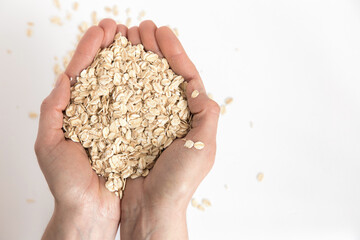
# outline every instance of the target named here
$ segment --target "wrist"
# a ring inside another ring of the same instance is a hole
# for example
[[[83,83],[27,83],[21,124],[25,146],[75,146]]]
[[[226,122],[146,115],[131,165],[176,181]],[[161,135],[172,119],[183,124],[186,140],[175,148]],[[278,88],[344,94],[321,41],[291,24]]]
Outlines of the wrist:
[[[119,221],[112,219],[107,219],[101,216],[96,215],[96,212],[87,211],[83,209],[74,208],[55,203],[54,212],[50,221],[45,231],[42,239],[106,239],[114,239],[118,228]]]
[[[137,240],[150,240],[154,239],[158,240],[167,239],[181,240],[188,239],[186,220],[186,207],[166,206],[149,206],[140,204],[132,208],[122,209],[122,221],[120,227],[121,239],[126,240],[130,239]]]

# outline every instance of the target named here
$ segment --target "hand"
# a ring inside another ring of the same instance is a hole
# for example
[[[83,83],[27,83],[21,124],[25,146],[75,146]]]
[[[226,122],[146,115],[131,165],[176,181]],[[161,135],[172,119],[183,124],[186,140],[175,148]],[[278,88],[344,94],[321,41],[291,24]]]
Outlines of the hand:
[[[92,169],[85,151],[81,144],[65,139],[62,129],[63,119],[63,111],[69,102],[70,98],[70,83],[69,76],[74,78],[91,63],[99,48],[108,46],[113,40],[117,27],[113,20],[105,19],[96,26],[89,28],[80,42],[69,65],[64,73],[60,76],[51,94],[42,102],[38,134],[35,146],[35,150],[39,164],[55,200],[55,208],[54,213],[44,234],[43,239],[114,239],[117,231],[120,219],[120,199],[105,188],[105,182],[102,177],[98,177]]]
[[[55,200],[55,208],[53,216],[44,234],[43,239],[71,238],[82,237],[88,239],[114,239],[120,218],[120,200],[104,188],[104,180],[98,177],[91,168],[86,153],[80,144],[64,139],[62,128],[62,112],[68,104],[70,97],[70,88],[69,77],[76,77],[79,72],[90,64],[99,48],[109,45],[112,41],[116,32],[120,31],[134,44],[142,42],[146,49],[165,56],[173,70],[184,77],[188,82],[187,93],[190,109],[194,115],[193,122],[193,128],[185,138],[204,142],[206,146],[203,150],[188,149],[183,146],[184,142],[177,139],[160,157],[147,178],[140,178],[128,181],[123,200],[121,212],[123,220],[121,226],[121,233],[122,239],[141,239],[145,238],[160,239],[183,239],[187,237],[185,211],[192,194],[211,168],[215,157],[215,140],[219,108],[217,104],[208,98],[198,73],[175,36],[170,29],[163,27],[158,29],[150,20],[140,24],[140,28],[134,27],[128,30],[124,25],[116,25],[114,21],[107,19],[100,22],[99,26],[90,28],[81,41],[65,73],[60,76],[55,88],[42,104],[38,137],[35,146],[40,166],[48,183]],[[201,94],[193,100],[190,96],[195,88]]]
[[[216,149],[216,135],[219,112],[219,106],[207,96],[205,89],[198,72],[188,57],[174,33],[167,27],[158,27],[151,21],[144,21],[137,27],[133,27],[123,33],[134,45],[142,43],[146,50],[150,50],[161,56],[165,56],[174,72],[183,76],[188,83],[186,93],[190,110],[194,114],[191,131],[187,134],[186,139],[203,142],[206,146],[201,150],[184,148],[184,141],[179,139],[175,141],[161,154],[154,167],[146,178],[139,178],[132,180],[128,180],[121,204],[121,211],[122,221],[120,227],[121,240],[134,239],[187,239],[186,216],[186,209],[193,194],[200,183],[210,170],[214,162]],[[201,93],[195,98],[191,98],[191,94],[195,89]]]

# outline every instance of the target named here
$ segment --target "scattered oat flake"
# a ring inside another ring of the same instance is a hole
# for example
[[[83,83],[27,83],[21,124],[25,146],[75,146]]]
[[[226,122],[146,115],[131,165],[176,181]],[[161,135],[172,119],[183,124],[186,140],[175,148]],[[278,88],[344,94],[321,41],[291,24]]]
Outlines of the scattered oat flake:
[[[250,128],[253,128],[253,122],[251,120],[249,123]]]
[[[202,201],[202,205],[206,207],[211,207],[211,202],[207,199],[203,198]]]
[[[125,11],[126,15],[129,15],[131,11],[130,7],[129,9],[128,7]]]
[[[26,33],[28,37],[30,37],[34,34],[33,33],[32,29],[29,28],[29,30],[28,28]]]
[[[194,90],[191,95],[192,98],[196,98],[199,94],[199,91],[198,90]]]
[[[34,26],[34,23],[32,22],[27,22],[27,25],[30,26]]]
[[[221,105],[220,107],[220,111],[221,115],[224,115],[226,112],[226,106],[225,105]]]
[[[208,97],[213,100],[213,94],[209,93],[207,93]]]
[[[112,9],[112,12],[114,16],[117,16],[119,12],[118,9],[117,5],[114,5]]]
[[[30,203],[34,203],[35,201],[35,199],[29,198],[25,200],[27,201],[25,202]]]
[[[112,9],[110,7],[106,6],[105,8],[104,6],[105,11],[110,13],[111,11],[112,13]]]
[[[70,50],[72,51],[68,51],[67,53],[68,54],[64,56],[63,59],[63,68],[66,69],[71,59],[74,54],[74,50]]]
[[[12,50],[8,49],[7,50],[7,54],[11,54],[12,52]]]
[[[35,119],[38,117],[38,114],[34,112],[29,112],[28,116],[30,117],[28,118]]]
[[[264,176],[265,175],[261,172],[259,172],[256,177],[257,181],[260,182],[263,180]]]
[[[141,11],[140,12],[138,16],[138,20],[141,21],[145,15],[147,13],[143,10]]]
[[[98,24],[97,15],[97,14],[94,10],[91,14],[92,23],[93,25],[97,25]]]
[[[232,103],[233,102],[233,98],[231,97],[227,97],[225,100],[225,104],[227,104],[227,105]]]
[[[193,207],[197,207],[199,204],[195,198],[192,198],[191,200],[191,204]]]
[[[61,26],[62,24],[61,18],[58,16],[54,16],[50,18],[50,22],[57,25]]]
[[[89,26],[88,27],[88,23],[83,21],[78,27],[78,29],[79,29],[81,33],[85,33]]]
[[[128,28],[131,24],[132,19],[130,17],[129,16],[126,20],[125,26],[126,25]]]
[[[62,71],[60,65],[57,63],[56,63],[53,68],[53,69],[55,76],[56,76],[60,75]]]
[[[60,5],[60,1],[58,0],[53,0],[54,4],[56,7],[56,8],[61,9]]]
[[[227,191],[228,189],[229,188],[227,184],[224,184],[224,187]]]
[[[194,146],[194,142],[191,140],[186,140],[185,144],[183,145],[188,148],[192,148]]]
[[[73,5],[73,10],[76,11],[77,11],[79,6],[78,2],[74,2]]]
[[[200,150],[204,148],[205,146],[205,144],[199,141],[194,143],[194,148]]]
[[[205,211],[205,209],[203,205],[198,205],[197,208],[198,209],[202,211]]]
[[[72,16],[73,15],[69,12],[67,12],[66,17],[67,20],[71,20]]]

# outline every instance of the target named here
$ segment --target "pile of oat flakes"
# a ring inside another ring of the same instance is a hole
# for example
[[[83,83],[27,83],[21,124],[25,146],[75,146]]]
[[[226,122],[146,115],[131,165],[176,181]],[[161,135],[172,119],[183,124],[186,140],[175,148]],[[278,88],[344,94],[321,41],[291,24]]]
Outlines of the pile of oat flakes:
[[[174,139],[184,137],[190,129],[191,114],[188,107],[185,92],[186,84],[182,76],[176,75],[169,67],[167,60],[150,51],[146,52],[141,44],[134,46],[125,37],[118,33],[115,37],[113,44],[99,52],[90,66],[81,72],[76,84],[71,87],[71,100],[64,113],[64,123],[65,137],[75,142],[80,142],[87,152],[93,169],[107,180],[105,185],[108,189],[121,197],[127,178],[135,178],[147,175],[162,151],[171,144]]]

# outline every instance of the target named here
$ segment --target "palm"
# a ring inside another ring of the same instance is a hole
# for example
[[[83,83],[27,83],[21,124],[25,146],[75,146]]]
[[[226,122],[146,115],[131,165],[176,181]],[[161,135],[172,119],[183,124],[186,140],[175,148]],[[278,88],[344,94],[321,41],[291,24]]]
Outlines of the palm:
[[[119,198],[105,188],[105,182],[102,177],[98,177],[89,164],[88,157],[83,147],[78,143],[73,142],[69,140],[62,139],[54,148],[49,151],[38,151],[38,157],[40,165],[48,182],[50,188],[57,202],[66,203],[67,206],[74,209],[80,209],[84,208],[89,210],[99,216],[106,216],[106,218],[117,221],[120,219],[120,202]]]
[[[89,163],[88,157],[83,147],[78,143],[73,142],[69,140],[66,140],[57,145],[56,149],[54,151],[54,157],[58,161],[54,161],[51,167],[55,175],[50,177],[51,181],[60,182],[63,184],[59,185],[50,185],[53,193],[56,198],[67,202],[74,202],[74,206],[79,203],[97,206],[106,209],[112,209],[110,212],[114,218],[119,215],[120,209],[119,199],[113,194],[107,191],[105,187],[103,178],[98,177],[96,173],[92,169]]]
[[[177,139],[162,153],[147,177],[128,181],[125,191],[122,203],[122,208],[131,208],[132,203],[138,203],[141,199],[145,199],[150,202],[162,205],[170,204],[179,199],[184,199],[184,203],[188,201],[197,187],[212,167],[213,161],[215,157],[215,141],[210,141],[210,143],[204,150],[189,149],[184,146],[184,141],[180,139]],[[190,131],[186,137],[186,139],[194,139],[199,132],[198,128],[195,127]]]

